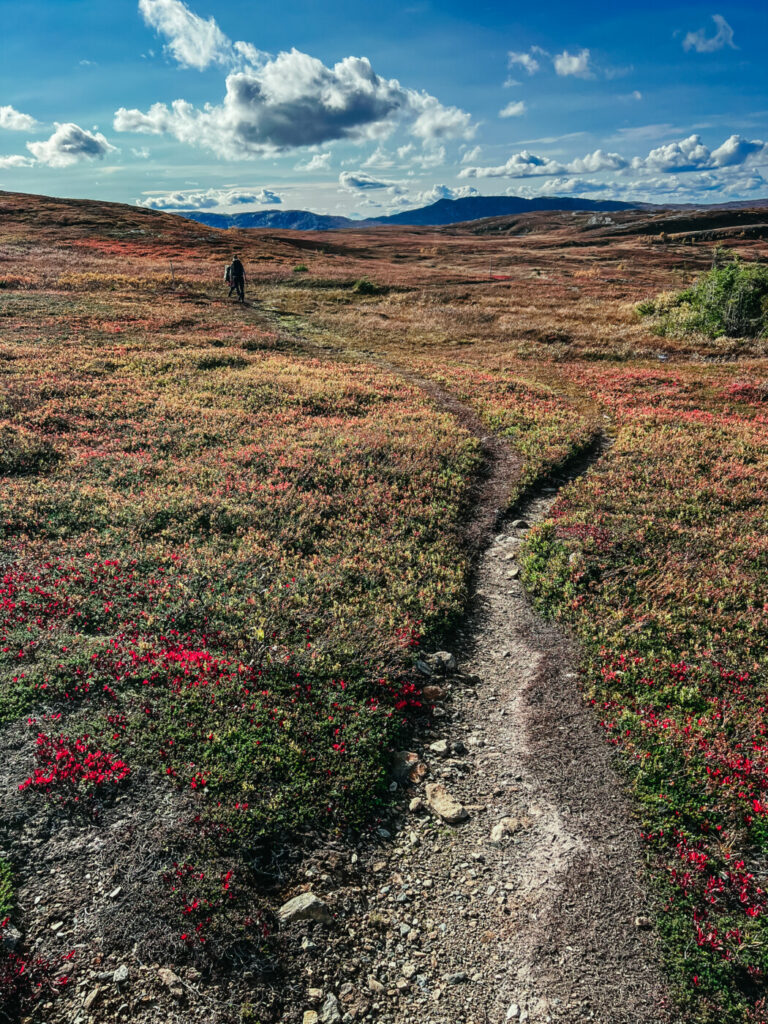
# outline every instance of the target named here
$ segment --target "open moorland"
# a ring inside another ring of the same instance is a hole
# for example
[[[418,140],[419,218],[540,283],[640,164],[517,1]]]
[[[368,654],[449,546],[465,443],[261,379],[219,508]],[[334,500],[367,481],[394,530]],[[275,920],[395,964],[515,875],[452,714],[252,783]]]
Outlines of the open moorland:
[[[121,206],[0,193],[0,961],[1,1021],[407,1022],[768,1022],[768,338],[665,332],[636,306],[695,283],[724,243],[746,263],[768,259],[768,211],[668,214],[535,213],[437,229],[392,227],[319,233],[219,231],[169,215]],[[222,271],[235,250],[248,271],[246,305],[227,300]]]

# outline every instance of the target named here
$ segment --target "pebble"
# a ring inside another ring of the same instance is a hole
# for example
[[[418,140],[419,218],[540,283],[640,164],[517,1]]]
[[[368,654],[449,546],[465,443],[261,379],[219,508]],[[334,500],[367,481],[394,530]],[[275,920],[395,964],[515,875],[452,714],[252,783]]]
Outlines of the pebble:
[[[112,976],[112,980],[117,986],[125,983],[129,980],[130,974],[128,967],[123,964],[118,967],[114,972]]]
[[[426,791],[426,797],[428,806],[444,821],[451,824],[462,822],[468,818],[468,812],[462,804],[449,794],[445,787],[439,783],[427,784]]]
[[[439,740],[430,744],[429,749],[433,754],[439,757],[446,757],[449,753],[450,749],[447,740]]]
[[[283,924],[303,920],[313,920],[323,923],[330,923],[332,919],[331,913],[325,903],[312,892],[306,892],[295,897],[281,906],[278,912],[278,917]]]
[[[342,1016],[339,1003],[335,995],[329,993],[322,1007],[320,1017],[322,1024],[340,1024]]]

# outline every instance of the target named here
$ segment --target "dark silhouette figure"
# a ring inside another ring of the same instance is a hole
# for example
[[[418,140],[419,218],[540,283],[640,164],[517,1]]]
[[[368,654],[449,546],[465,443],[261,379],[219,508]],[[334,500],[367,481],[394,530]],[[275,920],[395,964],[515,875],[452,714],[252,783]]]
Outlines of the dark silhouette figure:
[[[233,292],[236,292],[240,302],[245,302],[245,272],[244,267],[239,258],[235,255],[226,269],[225,281],[230,284],[229,297],[231,297]]]

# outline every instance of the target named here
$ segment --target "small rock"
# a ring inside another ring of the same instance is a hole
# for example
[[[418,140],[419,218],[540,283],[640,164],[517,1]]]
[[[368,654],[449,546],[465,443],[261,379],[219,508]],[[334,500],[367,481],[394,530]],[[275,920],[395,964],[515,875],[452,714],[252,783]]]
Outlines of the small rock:
[[[461,803],[449,794],[441,783],[427,784],[426,791],[427,804],[442,820],[448,823],[457,823],[467,819],[468,813]]]
[[[158,971],[158,976],[164,985],[168,988],[170,992],[175,998],[179,999],[183,996],[184,992],[181,980],[170,968],[160,968]]]
[[[431,667],[446,673],[454,671],[456,667],[456,662],[455,658],[451,653],[444,651],[438,651],[428,656],[426,660]]]
[[[405,963],[402,967],[401,972],[403,977],[410,980],[417,973],[417,969],[415,965],[411,963]]]
[[[118,886],[108,894],[108,899],[116,899],[122,892],[122,886]]]
[[[427,663],[422,660],[417,660],[415,667],[417,671],[428,677],[432,675],[432,671],[431,667]]]
[[[523,519],[515,519],[511,524],[513,528],[521,530],[525,530],[529,529],[529,524]]]
[[[367,981],[368,987],[371,992],[375,994],[383,994],[385,991],[385,986],[372,975],[369,975]]]
[[[319,1017],[317,1012],[313,1010],[309,1010],[304,1012],[303,1017],[303,1024],[318,1024]]]
[[[118,967],[114,972],[112,976],[112,980],[117,986],[128,982],[130,975],[128,967],[123,964]]]
[[[0,934],[1,938],[0,945],[7,950],[12,951],[17,947],[22,937],[21,932],[14,926],[10,924],[6,924],[4,928],[0,929]]]
[[[95,1005],[101,994],[101,988],[97,986],[97,987],[91,990],[86,997],[83,1004],[83,1010],[87,1012]]]
[[[409,843],[411,847],[416,847],[420,845],[421,841],[419,837],[414,831],[409,834]]]
[[[405,978],[402,977],[397,980],[396,985],[397,991],[402,992],[407,991],[410,987],[411,983]]]
[[[311,892],[307,892],[295,897],[281,906],[278,912],[278,917],[283,924],[308,919],[328,924],[333,920],[327,905]]]
[[[509,1007],[506,1014],[506,1020],[509,1021],[518,1018],[519,1014],[519,1007],[516,1003],[512,1003]]]
[[[57,932],[64,926],[64,921],[58,921],[51,924],[50,927],[52,931]]]
[[[450,985],[462,984],[468,980],[468,976],[466,972],[458,972],[456,973],[447,975],[445,978],[446,983]]]
[[[316,948],[316,944],[307,936],[303,936],[301,943],[301,948],[305,951]]]
[[[512,834],[520,828],[519,822],[513,818],[505,817],[493,826],[490,835],[490,842],[497,845],[501,843],[506,836]]]
[[[422,693],[424,699],[430,702],[438,701],[444,698],[446,694],[446,691],[443,687],[435,685],[428,685],[423,688]]]
[[[439,757],[444,757],[448,756],[450,749],[446,740],[439,740],[429,745],[430,752]]]
[[[319,1004],[321,1002],[323,994],[323,990],[319,988],[313,988],[308,989],[308,996],[309,1002],[313,1005]]]
[[[514,580],[518,578],[520,574],[520,570],[518,566],[515,566],[508,572],[507,577]]]
[[[338,1000],[335,995],[329,993],[322,1007],[320,1018],[323,1024],[340,1024],[341,1020],[341,1010]]]
[[[635,917],[635,925],[638,929],[645,930],[652,928],[652,921],[649,917],[642,915]]]
[[[412,813],[420,813],[425,809],[425,805],[423,800],[419,797],[415,797],[410,801],[409,806],[409,811]]]

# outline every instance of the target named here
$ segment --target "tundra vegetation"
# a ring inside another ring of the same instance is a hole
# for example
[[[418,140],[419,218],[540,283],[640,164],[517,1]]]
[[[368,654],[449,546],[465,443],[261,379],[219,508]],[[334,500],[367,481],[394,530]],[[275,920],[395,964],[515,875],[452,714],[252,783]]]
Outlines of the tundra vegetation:
[[[449,637],[465,606],[471,565],[465,538],[481,456],[478,441],[413,380],[415,374],[456,395],[521,456],[517,498],[603,437],[601,458],[559,494],[548,521],[532,531],[523,555],[523,579],[542,613],[565,621],[581,645],[583,692],[626,774],[647,851],[647,887],[681,1012],[689,1021],[764,1022],[768,960],[768,632],[768,343],[765,339],[765,243],[753,238],[729,239],[739,257],[712,269],[712,244],[684,245],[587,225],[589,215],[531,215],[526,235],[476,234],[466,229],[381,229],[327,233],[236,232],[254,306],[227,304],[220,282],[233,237],[171,216],[102,205],[3,195],[0,234],[0,532],[0,712],[11,775],[30,815],[97,820],[111,802],[138,805],[160,791],[178,799],[176,821],[159,851],[152,910],[175,962],[223,961],[244,943],[270,950],[274,905],[264,881],[271,846],[366,828],[386,798],[388,759],[423,699],[414,663],[419,651]],[[22,1003],[64,991],[83,949],[45,960],[23,943],[5,945],[0,976],[7,998]],[[28,867],[13,860],[11,820],[3,828],[0,905],[7,929],[24,917],[14,906],[13,883]]]

